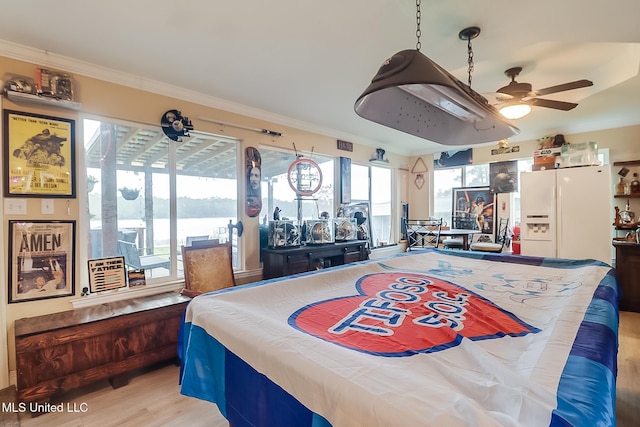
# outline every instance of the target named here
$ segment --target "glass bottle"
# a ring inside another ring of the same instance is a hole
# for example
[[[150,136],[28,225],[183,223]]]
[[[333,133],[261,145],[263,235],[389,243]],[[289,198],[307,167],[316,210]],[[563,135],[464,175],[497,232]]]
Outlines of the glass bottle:
[[[634,172],[633,177],[630,184],[630,191],[632,195],[640,195],[640,181],[638,178],[638,174]]]
[[[615,194],[618,195],[623,195],[625,191],[625,188],[624,177],[620,177],[619,182],[616,184],[615,189]]]

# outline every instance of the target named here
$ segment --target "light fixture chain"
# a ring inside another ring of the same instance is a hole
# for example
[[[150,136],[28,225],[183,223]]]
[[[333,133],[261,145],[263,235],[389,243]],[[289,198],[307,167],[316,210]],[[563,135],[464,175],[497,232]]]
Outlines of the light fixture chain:
[[[421,31],[420,27],[421,21],[421,12],[420,8],[421,0],[416,0],[416,24],[417,22],[416,35],[417,39],[416,48],[417,51],[420,51],[421,45],[420,39],[421,35]]]
[[[471,89],[472,78],[472,74],[474,70],[473,53],[471,41],[471,36],[468,40],[468,85]]]

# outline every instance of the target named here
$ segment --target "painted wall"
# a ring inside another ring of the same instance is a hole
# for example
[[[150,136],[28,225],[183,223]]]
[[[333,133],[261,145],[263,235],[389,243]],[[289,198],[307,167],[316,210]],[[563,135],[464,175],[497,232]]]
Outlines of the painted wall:
[[[76,147],[77,169],[82,172],[82,137],[81,117],[105,117],[158,126],[162,115],[166,110],[177,109],[191,119],[196,130],[209,133],[227,135],[241,140],[240,153],[244,153],[244,148],[266,146],[293,150],[293,142],[300,152],[311,152],[334,157],[350,157],[353,163],[365,165],[375,152],[375,148],[358,144],[355,140],[352,152],[337,150],[337,137],[322,135],[226,111],[208,105],[209,99],[199,99],[197,94],[188,94],[189,101],[180,98],[180,93],[173,89],[177,96],[161,95],[155,92],[164,93],[171,92],[172,88],[155,87],[147,82],[136,88],[93,78],[74,73],[76,100],[83,105],[80,113],[72,110],[14,103],[3,97],[1,108],[67,118],[76,120]],[[7,276],[2,274],[0,281],[3,296],[0,300],[0,330],[5,331],[0,341],[0,389],[7,385],[7,364],[12,370],[15,366],[13,324],[16,319],[52,313],[72,309],[70,302],[74,297],[48,299],[38,301],[7,304]],[[54,215],[42,215],[40,209],[41,199],[27,199],[27,216],[3,215],[1,233],[8,234],[8,220],[17,219],[69,219],[77,221],[77,242],[82,242],[80,233],[83,225],[82,207],[86,202],[86,194],[78,190],[76,199],[54,199]],[[243,194],[239,194],[238,212],[245,228],[242,243],[247,271],[260,273],[259,250],[259,217],[251,218],[244,215]],[[60,68],[46,63],[36,64],[0,57],[0,70],[8,74],[35,76],[37,66]],[[283,137],[273,137],[248,130],[218,125],[198,118],[203,117],[252,128],[265,128],[282,133]],[[398,168],[407,164],[407,157],[388,153],[389,165],[394,171],[394,180],[398,194],[404,185],[398,178]],[[4,273],[8,267],[8,250],[7,239],[3,239],[0,253]],[[81,285],[87,283],[80,275],[80,263],[76,261],[76,298],[80,293]],[[244,276],[238,283],[245,283],[260,279],[260,275],[251,277]],[[84,174],[78,173],[77,188],[84,188]],[[399,201],[394,201],[394,208],[399,210]],[[89,250],[78,245],[77,251]],[[240,182],[240,189],[247,188]]]
[[[81,117],[107,117],[158,126],[162,113],[170,109],[177,109],[190,118],[198,131],[232,136],[241,140],[241,153],[245,147],[272,146],[291,150],[294,142],[299,151],[306,152],[314,151],[322,155],[350,157],[355,164],[366,164],[376,149],[354,142],[354,152],[338,151],[335,136],[322,135],[250,117],[250,111],[244,115],[213,107],[209,99],[199,98],[198,94],[188,93],[184,97],[174,88],[155,86],[147,81],[118,84],[85,76],[80,73],[74,73],[76,98],[82,105],[82,113],[68,110],[14,104],[6,99],[1,100],[4,108],[68,118],[77,120],[77,168],[82,171]],[[58,298],[7,305],[7,278],[4,274],[0,279],[2,294],[0,301],[0,330],[5,331],[0,339],[0,389],[7,385],[6,367],[14,368],[13,323],[18,318],[29,317],[71,309],[70,298]],[[415,186],[415,174],[410,171],[418,157],[409,158],[386,151],[393,173],[396,194],[393,209],[399,219],[402,200],[410,203],[410,215],[415,218],[427,217],[432,211],[431,196],[433,189],[433,154],[420,156],[429,169],[424,174],[426,182],[421,190]],[[599,145],[610,149],[611,161],[640,160],[640,126],[566,136],[569,142],[597,141]],[[19,217],[2,214],[1,234],[7,235],[8,219],[76,219],[78,234],[86,218],[82,217],[81,210],[86,202],[84,191],[77,191],[77,199],[54,199],[54,215],[41,215],[40,210],[40,199],[28,199],[28,216]],[[244,195],[240,194],[238,211],[244,224],[243,248],[247,271],[259,271],[259,244],[258,227],[259,217],[251,218],[245,216],[242,201]],[[531,156],[538,145],[534,140],[519,144],[522,150],[518,153],[491,156],[490,151],[494,144],[474,149],[474,162],[479,163],[507,160]],[[0,69],[5,73],[35,76],[36,64],[0,57]],[[246,130],[222,126],[199,119],[203,117],[254,128],[266,128],[280,132],[284,135],[278,138]],[[0,253],[3,271],[7,272],[7,239],[3,238]],[[80,293],[79,263],[76,263],[76,295]],[[632,201],[632,209],[640,213],[640,198]],[[397,249],[388,248],[373,256],[395,253]],[[45,61],[37,65],[54,68],[64,68],[57,64],[50,64]],[[84,188],[83,177],[78,174],[78,188]],[[246,277],[241,283],[251,281],[260,277]],[[70,212],[67,216],[67,202]],[[615,201],[623,204],[620,198]]]

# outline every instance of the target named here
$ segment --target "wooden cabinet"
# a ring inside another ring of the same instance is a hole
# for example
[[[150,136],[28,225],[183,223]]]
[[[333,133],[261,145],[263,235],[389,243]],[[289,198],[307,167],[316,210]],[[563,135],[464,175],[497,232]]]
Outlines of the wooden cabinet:
[[[308,245],[295,248],[265,249],[262,250],[263,267],[263,275],[265,279],[281,277],[349,263],[368,259],[367,241],[351,241],[345,242],[317,245]]]
[[[18,400],[24,402],[44,401],[54,394],[83,386],[95,381],[108,378],[114,388],[128,383],[127,372],[162,361],[176,358],[178,335],[183,313],[190,299],[173,292],[110,303],[74,310],[29,318],[15,320],[15,336]]]
[[[629,311],[640,312],[640,244],[623,242],[614,242],[613,244],[616,250],[616,276],[620,287],[621,297],[619,304],[620,310]]]

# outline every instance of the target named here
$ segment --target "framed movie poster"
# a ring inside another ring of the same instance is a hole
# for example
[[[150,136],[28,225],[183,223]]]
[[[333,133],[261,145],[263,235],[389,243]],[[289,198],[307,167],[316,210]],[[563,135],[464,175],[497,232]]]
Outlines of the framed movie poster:
[[[9,266],[8,275],[9,303],[28,301],[75,295],[74,267],[75,251],[75,221],[24,221],[10,220],[9,225]]]
[[[460,187],[452,189],[452,197],[453,201],[452,214],[452,228],[463,229],[479,230],[482,232],[473,236],[475,241],[493,241],[494,231],[494,194],[488,186],[486,187]]]
[[[40,197],[53,198],[58,197],[75,198],[75,120],[4,110],[4,179],[5,197]]]
[[[490,163],[490,174],[491,190],[495,193],[503,193],[516,192],[518,189],[518,171],[517,160],[507,161]]]

